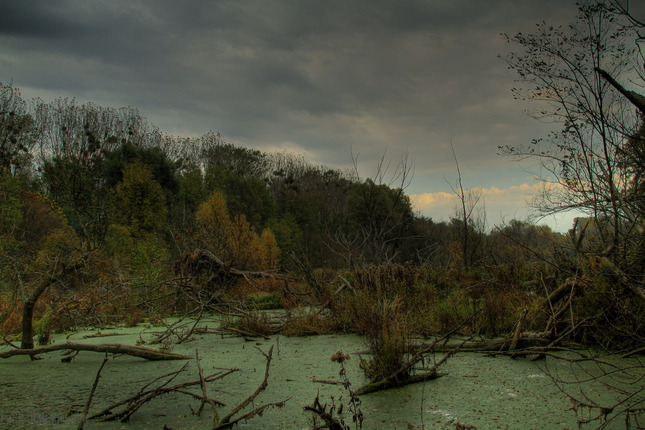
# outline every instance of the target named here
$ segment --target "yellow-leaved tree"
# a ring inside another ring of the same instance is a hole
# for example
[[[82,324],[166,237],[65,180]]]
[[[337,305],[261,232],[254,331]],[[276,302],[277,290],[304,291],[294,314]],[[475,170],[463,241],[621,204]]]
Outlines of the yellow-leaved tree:
[[[225,261],[229,261],[231,259],[227,244],[227,237],[232,227],[229,214],[223,194],[219,191],[215,191],[205,203],[201,204],[196,214],[196,220],[199,246],[208,249]]]
[[[215,191],[206,202],[202,204],[196,214],[196,221],[200,245],[217,255],[224,261],[239,269],[256,270],[265,270],[276,269],[278,262],[279,250],[274,235],[266,228],[259,237],[253,227],[242,214],[238,214],[231,218],[227,209],[225,197],[220,191]]]
[[[262,265],[264,270],[273,270],[278,268],[280,250],[278,247],[277,241],[272,231],[268,229],[264,229],[260,237],[260,245],[262,250],[263,260]]]

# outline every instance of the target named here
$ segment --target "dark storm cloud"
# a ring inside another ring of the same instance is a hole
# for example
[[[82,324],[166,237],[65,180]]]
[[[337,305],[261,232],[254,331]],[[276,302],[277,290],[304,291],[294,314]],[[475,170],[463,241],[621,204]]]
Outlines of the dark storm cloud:
[[[507,48],[498,33],[525,30],[538,20],[574,16],[573,3],[557,1],[334,1],[139,1],[2,2],[0,14],[13,17],[0,30],[0,80],[12,81],[26,94],[72,96],[102,104],[135,106],[166,133],[200,135],[211,129],[240,144],[254,147],[299,149],[318,162],[334,165],[348,164],[351,146],[367,162],[378,157],[386,147],[391,154],[408,147],[421,173],[451,163],[449,145],[451,138],[466,163],[496,163],[495,146],[511,138],[529,140],[526,130],[514,128],[520,116],[508,93],[513,77],[496,55]]]

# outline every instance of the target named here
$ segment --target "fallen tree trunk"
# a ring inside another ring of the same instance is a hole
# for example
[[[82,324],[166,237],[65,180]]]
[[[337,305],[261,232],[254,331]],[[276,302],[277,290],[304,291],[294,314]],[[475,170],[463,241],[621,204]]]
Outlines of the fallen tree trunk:
[[[247,280],[261,278],[285,280],[283,276],[268,272],[262,271],[245,271],[234,268],[224,262],[210,251],[203,249],[197,249],[192,253],[188,253],[179,261],[175,265],[175,271],[179,273],[185,273],[196,274],[204,271],[219,275],[223,278],[242,278]]]
[[[359,388],[355,392],[356,395],[361,395],[387,389],[430,380],[444,376],[448,373],[439,373],[435,369],[425,373],[408,377],[402,381],[395,381],[391,379],[387,379],[367,384]]]
[[[0,358],[7,358],[18,355],[28,355],[32,356],[59,350],[88,351],[117,354],[124,354],[144,358],[148,360],[173,360],[188,359],[192,357],[184,355],[160,351],[144,347],[119,344],[86,344],[71,342],[64,342],[66,343],[55,344],[42,347],[27,349],[16,349],[0,352]]]
[[[207,273],[212,276],[208,283],[215,285],[223,285],[230,281],[235,280],[243,279],[250,283],[257,279],[271,279],[282,281],[286,292],[297,296],[310,294],[308,293],[298,293],[292,288],[287,277],[283,275],[266,271],[250,271],[240,270],[232,267],[223,261],[210,251],[203,249],[196,249],[193,253],[188,253],[175,263],[174,272],[183,277],[188,277],[195,276],[201,273]]]
[[[583,348],[583,345],[573,342],[559,341],[557,345],[553,345],[553,340],[548,338],[540,337],[523,336],[518,338],[515,347],[512,351],[517,351],[528,348],[540,348],[543,350],[553,349],[570,348],[576,349]],[[491,340],[466,342],[459,347],[459,352],[505,352],[511,350],[512,339],[495,339]],[[437,344],[433,349],[437,352],[450,351],[459,346],[461,344],[451,343],[449,344]],[[424,344],[418,346],[419,349],[423,349],[428,346]]]

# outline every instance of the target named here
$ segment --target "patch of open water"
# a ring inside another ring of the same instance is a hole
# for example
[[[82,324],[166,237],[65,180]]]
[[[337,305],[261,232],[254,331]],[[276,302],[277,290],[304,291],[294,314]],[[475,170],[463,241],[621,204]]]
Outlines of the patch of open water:
[[[439,369],[449,373],[439,379],[361,396],[365,429],[455,429],[456,422],[482,429],[577,429],[575,413],[571,410],[571,402],[542,370],[545,365],[552,372],[566,374],[568,367],[562,362],[550,359],[537,363],[525,359],[494,358],[474,353],[458,353]],[[209,396],[229,404],[219,410],[220,416],[255,390],[264,377],[265,359],[256,347],[267,352],[273,344],[274,350],[268,387],[256,400],[255,405],[289,399],[284,408],[267,410],[263,415],[238,426],[242,429],[312,429],[312,416],[303,411],[303,406],[311,404],[318,394],[322,403],[347,400],[348,396],[342,386],[318,383],[313,380],[340,380],[338,364],[330,361],[331,354],[340,348],[352,357],[345,365],[353,387],[357,388],[367,382],[360,370],[358,352],[366,349],[361,337],[350,335],[335,335],[304,337],[277,336],[250,342],[238,337],[224,337],[212,334],[199,334],[194,341],[174,346],[173,352],[194,356],[198,349],[204,374],[214,373],[215,369],[237,367],[241,370],[208,385]],[[81,415],[65,416],[72,406],[82,410],[104,355],[92,352],[80,352],[71,363],[61,363],[59,351],[43,355],[43,360],[33,361],[21,356],[0,360],[0,429],[75,429]],[[108,360],[92,403],[92,412],[137,392],[143,385],[157,377],[179,369],[185,361],[152,362],[128,356],[119,356]],[[189,405],[197,408],[200,401],[174,394],[158,398],[144,406],[126,423],[89,421],[85,429],[162,429],[165,424],[174,429],[207,429],[212,427],[212,412],[206,407],[201,417],[193,416]],[[102,330],[103,333],[118,332],[122,336],[82,339],[90,331],[74,333],[68,339],[76,342],[135,344],[140,337],[147,338],[154,329],[135,327]],[[193,358],[188,369],[177,378],[177,382],[198,379],[197,367]],[[605,393],[601,387],[588,385],[585,391],[602,397]],[[54,341],[64,342],[67,335],[54,335]],[[351,424],[351,418],[346,411],[345,420]],[[194,386],[191,391],[199,393],[199,386]],[[624,424],[617,422],[615,428],[623,428]]]

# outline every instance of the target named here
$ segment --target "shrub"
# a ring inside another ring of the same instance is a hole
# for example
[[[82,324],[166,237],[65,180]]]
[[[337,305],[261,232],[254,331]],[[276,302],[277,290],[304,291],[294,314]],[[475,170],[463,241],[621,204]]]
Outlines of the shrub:
[[[329,314],[322,314],[320,311],[309,309],[297,312],[290,311],[282,328],[281,333],[287,336],[304,336],[328,334],[343,332],[349,332],[349,325],[341,319]]]
[[[436,328],[439,333],[446,333],[455,329],[474,312],[472,297],[464,289],[456,288],[451,291],[443,300],[439,300],[432,309],[430,314]]]
[[[266,313],[250,312],[233,319],[223,321],[221,325],[222,329],[224,330],[232,328],[246,335],[253,336],[267,336],[275,334],[278,332],[278,328],[273,320]]]
[[[354,325],[359,333],[365,336],[370,356],[370,360],[361,360],[361,367],[369,379],[374,382],[386,378],[398,370],[403,366],[408,348],[409,330],[407,315],[403,310],[402,301],[397,297],[390,299],[371,299],[369,294],[360,293],[354,301]],[[401,376],[406,378],[407,373]]]
[[[248,305],[253,308],[260,310],[275,309],[279,309],[283,307],[282,297],[277,292],[258,292],[256,293],[252,293],[246,296],[245,300]]]

